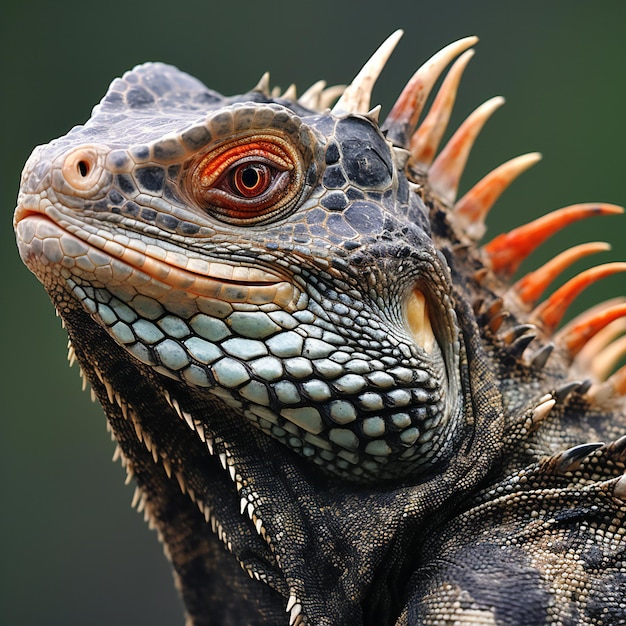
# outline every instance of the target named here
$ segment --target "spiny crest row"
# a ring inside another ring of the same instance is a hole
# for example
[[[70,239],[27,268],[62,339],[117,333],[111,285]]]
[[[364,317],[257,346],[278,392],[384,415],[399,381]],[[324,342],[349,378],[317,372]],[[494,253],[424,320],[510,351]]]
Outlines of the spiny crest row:
[[[471,242],[477,242],[486,232],[485,220],[490,210],[504,190],[522,173],[540,160],[540,153],[525,154],[512,159],[493,170],[456,201],[458,186],[470,152],[480,131],[493,112],[505,102],[501,97],[491,98],[470,114],[439,153],[439,146],[449,122],[461,77],[474,52],[470,48],[479,40],[475,37],[466,37],[443,48],[419,68],[408,82],[380,128],[394,146],[407,151],[406,170],[423,176],[429,192],[450,209],[449,220]],[[504,339],[521,354],[539,331],[551,336],[570,358],[574,369],[590,370],[594,379],[607,382],[599,386],[601,393],[617,393],[626,396],[626,366],[609,376],[626,353],[626,298],[615,298],[590,309],[556,332],[566,310],[583,289],[601,278],[626,270],[626,263],[608,263],[585,270],[559,288],[544,302],[537,304],[544,291],[568,267],[585,256],[610,249],[607,243],[595,242],[575,246],[559,254],[539,269],[526,275],[510,287],[502,300],[492,304],[488,322],[492,331],[496,332],[506,315],[504,304],[527,313],[529,323],[508,330]],[[593,216],[623,213],[622,207],[604,203],[588,203],[569,206],[552,212],[525,225],[498,236],[481,248],[485,269],[481,279],[490,271],[499,278],[508,281],[531,252],[547,239],[569,224]],[[370,108],[372,88],[403,33],[399,30],[386,39],[348,86],[327,87],[324,81],[315,82],[297,101],[300,105],[319,111],[325,110],[339,97],[331,111],[335,115],[363,115],[377,123],[380,107]],[[277,88],[270,92],[269,75],[265,74],[255,89],[269,96],[296,101],[296,90],[293,84],[281,95]],[[424,119],[418,123],[433,86],[453,61]],[[543,347],[532,359],[535,365],[543,367],[555,345],[551,343]]]

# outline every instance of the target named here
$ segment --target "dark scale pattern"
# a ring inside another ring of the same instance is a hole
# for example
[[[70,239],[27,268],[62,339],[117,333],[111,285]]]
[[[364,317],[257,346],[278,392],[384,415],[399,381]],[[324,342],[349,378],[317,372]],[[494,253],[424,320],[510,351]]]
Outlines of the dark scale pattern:
[[[89,122],[34,152],[26,166],[15,224],[21,256],[47,289],[68,330],[73,352],[107,415],[123,464],[137,482],[140,505],[159,531],[176,572],[191,624],[389,625],[438,624],[625,624],[626,413],[623,398],[579,384],[561,345],[546,368],[528,359],[509,337],[529,316],[516,302],[498,318],[498,297],[515,300],[451,212],[430,189],[429,175],[409,162],[400,122],[377,124],[375,111],[349,113],[350,89],[333,112],[270,96],[262,84],[252,92],[226,99],[172,66],[146,63],[114,81]],[[536,329],[543,346],[553,340]]]

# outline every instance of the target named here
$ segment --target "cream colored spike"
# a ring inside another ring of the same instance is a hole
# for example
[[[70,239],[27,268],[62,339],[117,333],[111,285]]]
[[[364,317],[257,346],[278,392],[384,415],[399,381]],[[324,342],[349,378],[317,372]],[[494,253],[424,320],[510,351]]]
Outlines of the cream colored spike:
[[[403,34],[403,30],[397,30],[383,42],[383,43],[366,63],[332,109],[333,114],[366,114],[370,109],[371,92],[376,81],[387,61]]]
[[[260,79],[256,86],[251,90],[254,92],[259,92],[268,97],[270,96],[270,76],[269,72],[265,72]]]
[[[383,129],[387,130],[389,138],[398,145],[407,147],[409,137],[415,126],[433,86],[447,65],[462,52],[479,40],[475,37],[467,37],[451,44],[442,49],[421,66],[410,79],[401,93],[384,123]],[[466,53],[461,63],[455,63],[438,94],[439,100],[442,92],[447,90],[445,86],[456,80],[457,87],[463,70],[473,53]]]
[[[318,110],[321,96],[326,86],[326,81],[320,80],[312,85],[302,94],[298,100],[298,104],[304,107],[314,110]]]
[[[346,85],[334,85],[326,88],[326,81],[320,80],[315,83],[304,92],[298,100],[298,104],[312,110],[321,112],[329,107],[336,99],[342,95],[346,88]]]
[[[347,87],[346,85],[334,85],[324,89],[321,93],[317,110],[321,112],[325,110],[331,106],[345,91]]]
[[[282,98],[287,100],[294,101],[294,103],[297,99],[297,90],[296,85],[293,83],[289,85],[289,86],[282,95]]]
[[[450,69],[437,93],[428,113],[411,138],[410,143],[410,148],[412,155],[411,162],[413,167],[418,170],[427,171],[435,156],[442,138],[447,128],[454,105],[459,84],[464,71],[474,54],[474,50],[468,50],[460,56]],[[472,43],[473,38],[468,38],[468,43]]]

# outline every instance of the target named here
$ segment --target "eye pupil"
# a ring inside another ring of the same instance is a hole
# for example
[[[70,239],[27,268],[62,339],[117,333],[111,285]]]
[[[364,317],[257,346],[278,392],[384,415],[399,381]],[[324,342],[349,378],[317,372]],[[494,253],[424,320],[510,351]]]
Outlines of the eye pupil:
[[[253,189],[259,182],[260,176],[257,170],[253,167],[246,167],[241,174],[241,181],[244,186],[249,189]]]
[[[252,198],[259,196],[265,192],[269,187],[272,181],[272,174],[270,169],[267,165],[260,163],[247,163],[236,168],[233,174],[233,179],[234,187],[243,197]]]

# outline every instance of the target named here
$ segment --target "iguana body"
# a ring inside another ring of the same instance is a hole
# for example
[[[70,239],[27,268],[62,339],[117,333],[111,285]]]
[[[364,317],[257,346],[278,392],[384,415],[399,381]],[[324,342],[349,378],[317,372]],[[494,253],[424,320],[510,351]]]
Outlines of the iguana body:
[[[563,310],[584,284],[625,268],[624,264],[601,265],[574,279],[537,306],[543,288],[570,262],[603,247],[595,244],[574,248],[511,287],[510,278],[523,258],[552,232],[577,218],[620,212],[612,205],[576,205],[478,247],[487,210],[510,181],[537,159],[530,154],[503,165],[455,203],[456,188],[474,138],[500,99],[491,100],[472,115],[434,159],[473,38],[446,47],[416,73],[383,124],[369,107],[371,86],[398,38],[395,34],[380,48],[330,111],[335,91],[316,84],[297,101],[291,91],[271,96],[265,79],[248,94],[226,99],[175,68],[159,64],[143,65],[115,81],[87,124],[36,150],[25,168],[15,222],[21,257],[43,283],[67,327],[74,356],[103,407],[119,447],[117,454],[137,484],[137,503],[157,531],[173,564],[190,624],[611,624],[626,623],[626,567],[624,541],[626,432],[625,371],[609,376],[626,310],[623,298],[605,303],[556,332]],[[458,55],[425,120],[415,129],[425,99],[444,67]]]

